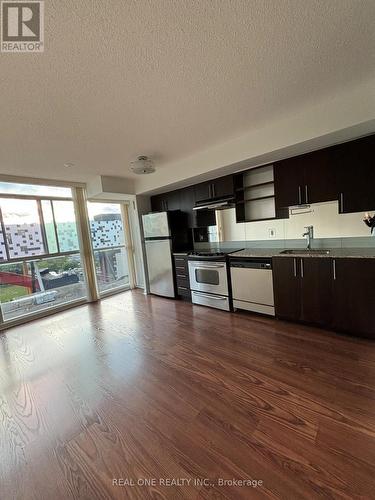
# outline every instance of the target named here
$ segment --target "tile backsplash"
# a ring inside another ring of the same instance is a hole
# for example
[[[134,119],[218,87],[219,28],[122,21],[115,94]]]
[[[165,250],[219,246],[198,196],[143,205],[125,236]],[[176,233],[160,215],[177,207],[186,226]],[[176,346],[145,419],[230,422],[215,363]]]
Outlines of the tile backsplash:
[[[285,240],[289,241],[288,246],[290,246],[292,240],[304,243],[303,233],[304,227],[310,225],[314,225],[314,244],[324,244],[318,241],[328,239],[340,246],[353,246],[354,239],[359,246],[375,246],[375,237],[371,236],[369,229],[363,222],[363,213],[345,214],[338,214],[338,201],[311,205],[308,209],[293,211],[289,219],[284,219],[242,223],[236,223],[235,209],[229,209],[217,213],[218,223],[221,227],[220,233],[224,242],[247,242],[251,241],[254,245],[256,241],[267,241],[268,247],[275,247]]]

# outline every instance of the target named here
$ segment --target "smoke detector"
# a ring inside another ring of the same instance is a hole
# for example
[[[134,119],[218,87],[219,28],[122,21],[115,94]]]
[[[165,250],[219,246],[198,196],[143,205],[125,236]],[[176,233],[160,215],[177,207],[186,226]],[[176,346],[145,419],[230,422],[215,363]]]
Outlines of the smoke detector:
[[[138,156],[137,160],[134,161],[130,163],[130,168],[132,172],[139,175],[150,174],[155,172],[155,168],[151,159],[146,156]]]

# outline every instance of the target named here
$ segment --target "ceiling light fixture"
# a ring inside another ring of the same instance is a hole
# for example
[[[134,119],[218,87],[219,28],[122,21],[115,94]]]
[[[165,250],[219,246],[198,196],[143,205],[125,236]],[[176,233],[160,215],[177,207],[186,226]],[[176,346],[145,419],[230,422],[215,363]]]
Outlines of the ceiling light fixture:
[[[134,161],[130,163],[130,168],[132,172],[138,175],[150,174],[155,172],[155,168],[153,164],[153,162],[149,157],[142,155],[138,156],[137,160]]]

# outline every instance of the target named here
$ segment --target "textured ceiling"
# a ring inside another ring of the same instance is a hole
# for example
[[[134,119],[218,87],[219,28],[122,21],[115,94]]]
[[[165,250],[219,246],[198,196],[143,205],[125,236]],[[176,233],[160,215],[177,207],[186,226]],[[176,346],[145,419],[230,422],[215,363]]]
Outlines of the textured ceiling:
[[[210,146],[235,137],[250,129],[271,122],[286,113],[334,94],[338,91],[373,77],[375,65],[375,0],[231,0],[45,0],[46,51],[42,54],[0,54],[0,173],[84,181],[98,174],[130,177],[127,164],[139,154],[150,154],[156,159],[158,168]],[[75,162],[74,168],[62,167],[65,162]]]

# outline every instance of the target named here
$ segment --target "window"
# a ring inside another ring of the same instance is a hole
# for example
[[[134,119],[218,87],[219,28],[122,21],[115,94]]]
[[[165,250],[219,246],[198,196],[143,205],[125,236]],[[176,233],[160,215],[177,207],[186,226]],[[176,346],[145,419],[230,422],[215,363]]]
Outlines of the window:
[[[55,222],[53,213],[52,202],[51,200],[42,200],[41,203],[43,215],[48,250],[50,254],[57,253],[58,251],[57,239],[57,235],[55,227]]]
[[[78,238],[73,201],[57,201],[55,200],[52,202],[57,235],[60,252],[64,252],[77,251],[79,248]]]
[[[56,188],[48,186],[35,186],[7,183],[0,183],[0,265],[0,298],[2,314],[5,321],[10,320],[85,298],[86,290],[83,267],[80,255],[74,207],[71,188]]]
[[[43,236],[42,227],[38,211],[38,206],[36,200],[22,200],[1,198],[0,203],[5,231],[5,233],[10,259],[34,256],[46,253]]]
[[[125,241],[125,235],[121,210],[121,205],[117,204],[99,203],[88,202],[88,209],[92,243],[98,287],[101,293],[118,288],[129,287],[129,271],[127,251]]]

